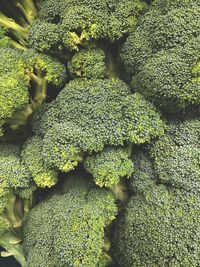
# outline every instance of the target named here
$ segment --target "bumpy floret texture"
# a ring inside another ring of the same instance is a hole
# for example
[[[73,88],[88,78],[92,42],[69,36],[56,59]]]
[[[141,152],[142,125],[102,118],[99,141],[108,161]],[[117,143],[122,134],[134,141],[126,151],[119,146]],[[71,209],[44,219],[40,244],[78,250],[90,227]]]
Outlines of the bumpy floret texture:
[[[19,146],[10,144],[1,144],[0,147],[0,181],[1,183],[5,183],[8,188],[12,188],[27,187],[29,186],[30,180],[29,172],[21,161],[20,157],[20,153],[21,149]]]
[[[131,189],[134,194],[130,199],[124,213],[120,215],[119,221],[117,223],[116,230],[113,242],[114,242],[113,253],[121,266],[134,267],[156,267],[167,266],[172,267],[177,266],[184,267],[191,266],[195,267],[199,265],[200,249],[200,210],[199,187],[186,190],[182,188],[175,188],[160,183],[154,170],[152,165],[152,161],[146,153],[140,151],[135,161],[135,175],[132,176]],[[196,178],[198,182],[198,176]]]
[[[17,50],[13,49],[5,48],[1,48],[0,51],[1,57],[0,66],[1,72],[0,85],[1,89],[0,98],[0,118],[3,119],[11,117],[14,111],[22,109],[28,102],[29,98],[27,88],[28,80],[25,74],[25,64],[23,59]]]
[[[40,11],[39,19],[34,22],[29,33],[29,44],[38,50],[50,52],[56,49],[59,51],[62,47],[66,47],[71,50],[78,50],[80,45],[88,46],[90,43],[103,38],[114,41],[119,39],[128,33],[135,25],[138,17],[146,8],[146,4],[142,1],[138,0],[120,1],[116,0],[114,1],[100,0],[96,1],[92,0],[87,1],[83,0],[79,1],[75,0],[63,0],[55,1],[49,0],[44,2]]]
[[[3,27],[0,25],[0,48],[5,47],[10,47],[11,45],[11,40],[7,35],[7,30]]]
[[[132,88],[141,92],[149,99],[168,112],[175,112],[192,103],[200,104],[199,85],[199,54],[200,50],[199,41],[199,32],[200,17],[199,19],[200,6],[198,1],[165,1],[155,0],[149,10],[141,19],[136,28],[128,38],[124,46],[122,53],[122,58],[126,66],[126,68],[132,78]]]
[[[107,79],[103,80],[99,79],[92,80],[78,79],[70,82],[66,86],[60,93],[54,102],[49,105],[47,110],[42,117],[37,115],[37,120],[33,119],[33,128],[36,134],[40,133],[43,137],[43,155],[45,160],[49,166],[56,167],[63,171],[68,171],[76,166],[79,161],[82,161],[84,153],[89,153],[102,151],[106,145],[122,145],[126,142],[140,143],[149,142],[151,138],[163,134],[163,129],[164,125],[154,107],[148,102],[138,93],[134,94],[130,94],[128,88],[125,83],[118,79]]]
[[[43,142],[41,137],[37,136],[36,136],[29,138],[25,143],[22,149],[21,156],[22,160],[29,171],[33,178],[33,179],[38,187],[51,187],[55,185],[57,183],[58,177],[57,171],[54,170],[49,168],[48,167],[45,163],[43,159],[42,152],[42,146]]]
[[[200,140],[200,122],[197,118],[189,121],[185,121],[181,123],[174,123],[170,125],[165,135],[152,145],[150,149],[150,153],[152,157],[154,163],[154,167],[157,174],[159,178],[163,183],[170,184],[175,187],[182,188],[186,190],[192,190],[200,187],[200,175],[199,158],[200,154],[199,150]]]
[[[85,78],[89,79],[94,78],[92,79],[104,78],[108,75],[106,71],[105,55],[103,50],[99,49],[91,49],[87,50],[82,50],[79,52],[75,53],[75,54],[72,59],[69,63],[68,66],[70,73],[73,78]]]
[[[32,50],[28,50],[24,52],[20,52],[16,49],[12,48],[0,48],[1,59],[0,64],[1,75],[0,80],[0,86],[1,90],[0,95],[0,124],[2,125],[7,122],[11,124],[16,124],[17,126],[21,122],[23,115],[31,113],[34,109],[34,108],[42,103],[46,97],[47,84],[50,83],[59,86],[63,85],[66,77],[66,71],[64,66],[56,60],[48,56],[40,54]],[[35,84],[34,96],[30,95],[31,87],[31,83]]]
[[[92,174],[93,177],[96,184],[101,187],[103,186],[110,187],[118,183],[122,177],[130,177],[133,172],[134,168],[132,160],[130,158],[131,151],[129,148],[119,147],[107,147],[107,148],[102,151],[103,152],[95,153],[86,157],[83,162],[85,168],[88,172]]]
[[[28,217],[24,230],[25,237],[24,248],[27,256],[28,266],[33,267],[38,265],[42,267],[65,266],[74,266],[91,267],[98,266],[98,263],[104,261],[106,252],[104,250],[104,228],[115,218],[116,212],[116,207],[112,193],[104,189],[96,188],[94,184],[85,177],[70,177],[64,186],[63,193],[58,193],[48,198],[34,208],[33,208]]]

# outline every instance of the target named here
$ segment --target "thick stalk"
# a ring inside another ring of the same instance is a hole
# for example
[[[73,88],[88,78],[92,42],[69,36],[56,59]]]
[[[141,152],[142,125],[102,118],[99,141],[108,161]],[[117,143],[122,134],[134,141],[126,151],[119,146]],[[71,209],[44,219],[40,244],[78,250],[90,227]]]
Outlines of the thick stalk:
[[[22,1],[17,1],[15,4],[21,11],[26,19],[30,25],[34,22],[33,21],[37,18],[38,14],[38,10],[33,1],[31,0],[20,0]]]
[[[13,47],[21,50],[25,50],[23,51],[27,50],[27,48],[19,43],[15,41],[11,40],[11,43]]]
[[[45,101],[47,92],[47,87],[48,83],[47,80],[43,79],[39,79],[39,84],[37,84],[34,98],[30,104],[28,104],[24,110],[20,111],[14,113],[11,119],[7,119],[6,122],[6,123],[10,125],[11,129],[15,130],[19,128],[19,126],[25,125],[27,122],[28,117],[33,113],[35,109],[36,109]]]
[[[33,197],[28,198],[30,199],[23,199],[23,219],[25,219],[29,213],[31,209],[34,204],[33,203]]]
[[[1,236],[0,242],[0,246],[3,247],[6,251],[1,252],[0,255],[2,257],[6,257],[13,256],[21,265],[21,267],[27,267],[27,264],[23,253],[21,241],[17,242],[17,239],[12,233],[8,232]]]
[[[0,25],[4,26],[5,28],[10,30],[12,33],[22,45],[27,46],[27,41],[26,41],[28,37],[28,27],[23,27],[18,24],[11,18],[9,18],[6,16],[1,12],[0,13]]]
[[[12,193],[14,192],[10,192],[8,196],[8,201],[5,210],[5,214],[9,222],[11,228],[16,229],[20,228],[22,224],[22,222],[21,218],[20,218],[15,206],[16,202],[16,196]]]
[[[123,180],[122,178],[119,183],[110,187],[110,190],[114,193],[115,197],[115,199],[120,201],[123,204],[127,202],[128,198],[127,187],[124,181]]]

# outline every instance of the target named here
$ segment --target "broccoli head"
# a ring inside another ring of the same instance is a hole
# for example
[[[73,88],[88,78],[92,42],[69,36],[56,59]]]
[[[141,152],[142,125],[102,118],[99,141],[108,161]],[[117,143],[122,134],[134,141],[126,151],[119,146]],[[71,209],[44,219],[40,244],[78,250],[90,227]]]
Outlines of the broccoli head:
[[[25,143],[22,149],[21,156],[22,160],[29,171],[34,181],[38,187],[50,187],[54,186],[57,182],[58,179],[57,174],[58,176],[57,171],[54,170],[49,168],[48,167],[45,163],[43,159],[42,152],[42,140],[43,139],[38,136],[34,136],[34,137],[29,138]]]
[[[138,17],[146,8],[146,4],[140,0],[119,1],[117,0],[113,1],[107,0],[88,0],[90,1],[83,0],[79,1],[75,0],[58,0],[60,1],[47,0],[43,4],[39,13],[39,17],[32,25],[29,32],[29,45],[40,51],[52,52],[55,49],[59,51],[66,47],[69,50],[78,50],[80,46],[92,47],[98,40],[105,39],[113,42],[128,34],[135,25]]]
[[[89,79],[91,78],[95,79],[102,78],[106,78],[108,74],[107,73],[106,67],[105,56],[104,51],[100,49],[90,49],[88,50],[82,50],[79,52],[75,53],[75,54],[70,62],[69,61],[68,67],[72,78],[85,78]]]
[[[199,159],[200,155],[199,149],[200,141],[200,122],[197,118],[189,121],[171,123],[168,127],[166,134],[153,144],[150,147],[150,154],[153,160],[155,170],[159,178],[159,180],[163,183],[169,184],[177,188],[182,188],[186,190],[192,190],[200,186],[200,174]]]
[[[43,103],[46,97],[48,85],[51,84],[58,87],[62,85],[65,81],[66,71],[64,66],[56,60],[48,56],[40,54],[32,50],[29,50],[22,52],[17,49],[11,48],[0,48],[0,53],[1,57],[0,66],[1,73],[0,82],[0,124],[2,125],[6,123],[15,128],[25,123],[27,118],[33,111],[36,108]]]
[[[62,191],[56,192],[33,208],[27,218],[24,228],[24,249],[29,267],[39,266],[43,267],[64,266],[80,266],[84,267],[105,266],[111,260],[108,253],[109,247],[108,241],[105,235],[105,229],[112,221],[116,215],[117,209],[112,193],[104,189],[97,188],[88,178],[75,174],[68,178],[64,186]]]
[[[96,184],[101,187],[103,186],[110,187],[119,183],[120,179],[121,178],[127,176],[125,177],[130,177],[133,172],[134,168],[132,160],[130,159],[131,151],[129,148],[119,147],[106,147],[102,152],[96,153],[93,154],[88,156],[84,159],[83,164],[86,170],[90,173],[91,173],[94,179]]]
[[[199,1],[166,1],[154,0],[148,12],[142,17],[137,26],[128,38],[122,50],[122,59],[131,77],[133,90],[140,91],[146,97],[168,112],[175,112],[184,108],[190,104],[200,104],[199,85],[199,54],[200,50],[199,41],[199,28],[200,20],[199,16],[200,8]]]
[[[200,182],[197,187],[191,189],[177,188],[170,185],[159,180],[159,175],[154,169],[153,162],[146,151],[135,151],[134,162],[135,172],[131,179],[132,179],[130,188],[133,194],[130,198],[129,202],[125,210],[119,217],[116,227],[113,242],[113,253],[120,266],[134,267],[156,267],[167,266],[172,267],[176,266],[185,267],[191,266],[195,267],[199,265],[200,249],[200,188]],[[196,175],[196,182],[199,181],[198,175]],[[186,176],[183,178],[187,179],[190,178]],[[181,154],[179,160],[181,161]]]
[[[68,171],[74,168],[83,158],[86,153],[99,152],[103,150],[105,146],[111,145],[114,146],[122,145],[126,143],[140,143],[149,142],[152,138],[163,134],[164,125],[159,115],[151,104],[144,99],[139,93],[134,94],[130,94],[128,88],[125,83],[118,79],[93,79],[89,80],[83,79],[76,79],[67,84],[57,97],[55,101],[49,104],[46,112],[41,115],[36,115],[37,119],[33,119],[33,128],[36,134],[40,133],[43,138],[43,154],[45,162],[52,168],[56,167],[62,171]]]

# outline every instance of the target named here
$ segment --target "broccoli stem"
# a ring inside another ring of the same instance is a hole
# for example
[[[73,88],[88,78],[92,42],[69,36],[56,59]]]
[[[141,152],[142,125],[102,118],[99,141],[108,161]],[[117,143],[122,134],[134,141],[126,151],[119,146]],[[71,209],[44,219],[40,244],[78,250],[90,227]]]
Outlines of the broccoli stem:
[[[24,256],[22,248],[21,240],[17,240],[16,236],[15,236],[10,232],[6,232],[2,237],[1,235],[0,246],[3,247],[6,251],[1,252],[0,255],[2,257],[7,257],[12,256],[20,263],[22,267],[27,267],[27,263]]]
[[[109,76],[109,78],[117,78],[118,76],[116,70],[115,65],[112,54],[111,53],[107,53],[106,56],[106,61],[107,69]]]
[[[119,183],[110,187],[110,190],[114,193],[116,200],[118,200],[123,204],[127,202],[128,198],[127,186],[126,185],[124,181],[123,180],[122,178]]]
[[[16,130],[21,126],[26,124],[28,118],[34,111],[36,109],[45,101],[47,94],[47,89],[48,81],[44,78],[36,77],[38,76],[34,75],[35,77],[34,82],[37,82],[34,98],[31,102],[31,103],[26,106],[24,110],[15,112],[12,117],[12,118],[6,120],[5,123],[9,124],[11,128],[11,129]],[[33,74],[31,74],[32,80],[33,78]]]
[[[33,205],[33,195],[31,198],[27,199],[23,199],[23,218],[24,220],[29,213]]]
[[[13,47],[21,50],[27,50],[27,48],[19,43],[15,41],[11,40],[11,43]]]
[[[36,88],[36,90],[33,103],[33,109],[35,109],[39,107],[45,100],[47,95],[47,87],[48,83],[46,79],[40,79],[38,84]]]
[[[6,29],[11,30],[12,33],[17,39],[20,43],[21,45],[26,46],[27,46],[27,41],[26,41],[28,37],[28,27],[23,27],[18,24],[11,18],[9,18],[6,16],[1,12],[0,13],[0,25],[1,25],[6,28]]]
[[[20,218],[15,205],[16,205],[16,197],[13,192],[10,192],[8,196],[8,201],[5,210],[5,214],[9,223],[9,226],[14,229],[17,229],[21,227],[22,226],[22,222],[21,218]]]
[[[15,4],[21,11],[28,22],[30,24],[32,24],[35,19],[37,18],[38,14],[38,10],[33,1],[34,0],[22,0],[20,1],[19,1]]]

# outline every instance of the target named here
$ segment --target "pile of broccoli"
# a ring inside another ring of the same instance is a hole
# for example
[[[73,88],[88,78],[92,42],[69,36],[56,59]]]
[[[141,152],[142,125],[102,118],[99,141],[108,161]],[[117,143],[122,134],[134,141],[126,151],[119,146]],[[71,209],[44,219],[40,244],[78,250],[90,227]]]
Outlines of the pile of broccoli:
[[[200,262],[200,86],[200,2],[196,0],[87,0],[0,0],[0,217],[0,265],[3,258],[12,257],[23,267],[200,267]]]

